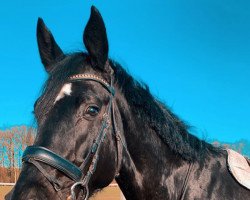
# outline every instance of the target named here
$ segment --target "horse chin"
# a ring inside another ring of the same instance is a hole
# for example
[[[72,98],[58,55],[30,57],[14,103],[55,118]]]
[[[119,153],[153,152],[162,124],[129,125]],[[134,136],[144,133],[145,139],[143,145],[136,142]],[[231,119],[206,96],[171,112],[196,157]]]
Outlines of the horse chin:
[[[14,194],[8,195],[4,198],[7,200],[46,200],[51,199],[56,200],[60,200],[59,196],[56,194],[50,191],[43,192],[41,191],[38,192],[38,190],[32,190],[28,192],[26,191],[21,193],[21,194],[16,193]],[[23,194],[24,193],[26,194]]]
[[[12,190],[5,196],[5,200],[45,200],[51,199],[55,200],[59,199],[59,197],[51,184],[48,182],[46,180],[43,176],[34,166],[30,165],[24,165],[22,171],[16,184]]]
[[[12,191],[8,193],[5,197],[5,200],[44,200],[49,198],[44,194],[40,192],[37,192],[37,190],[32,190],[28,192],[26,191],[25,190],[25,195],[23,192],[19,193],[14,192],[14,194]],[[56,198],[52,198],[54,197],[51,198],[56,200]]]

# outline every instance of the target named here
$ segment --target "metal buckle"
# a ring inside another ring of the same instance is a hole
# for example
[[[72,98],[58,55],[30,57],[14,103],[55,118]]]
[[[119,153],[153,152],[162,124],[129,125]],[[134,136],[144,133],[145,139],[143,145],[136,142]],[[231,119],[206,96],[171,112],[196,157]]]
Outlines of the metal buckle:
[[[75,188],[78,186],[82,187],[80,188],[83,189],[85,193],[84,196],[85,194],[84,200],[87,200],[89,196],[89,190],[88,186],[85,182],[84,180],[81,182],[77,182],[72,185],[71,190],[71,200],[76,200]]]

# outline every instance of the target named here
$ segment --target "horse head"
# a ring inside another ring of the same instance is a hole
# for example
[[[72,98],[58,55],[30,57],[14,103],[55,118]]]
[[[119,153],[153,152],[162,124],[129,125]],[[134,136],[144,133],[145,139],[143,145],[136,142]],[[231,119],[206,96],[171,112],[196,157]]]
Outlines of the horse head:
[[[38,130],[34,145],[27,147],[23,156],[23,165],[21,174],[11,195],[5,198],[12,199],[65,199],[69,198],[74,199],[82,197],[86,199],[95,191],[109,185],[119,171],[120,161],[119,157],[122,153],[122,149],[118,141],[121,136],[122,132],[119,113],[116,112],[115,95],[113,71],[108,58],[108,42],[105,25],[101,16],[96,8],[92,6],[90,17],[83,34],[83,41],[88,53],[83,53],[65,54],[57,44],[52,34],[45,25],[42,19],[38,18],[37,29],[37,39],[41,60],[48,74],[48,78],[42,94],[37,100],[34,106],[34,111],[38,126]]]

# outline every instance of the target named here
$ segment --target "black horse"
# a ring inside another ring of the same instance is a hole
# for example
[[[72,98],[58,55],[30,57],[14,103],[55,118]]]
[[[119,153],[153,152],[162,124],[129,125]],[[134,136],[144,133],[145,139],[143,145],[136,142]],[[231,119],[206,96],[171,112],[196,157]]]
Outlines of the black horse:
[[[96,8],[92,6],[90,18],[83,33],[83,39],[87,52],[80,52],[69,54],[64,54],[41,19],[38,20],[37,29],[37,38],[41,60],[49,76],[42,94],[33,107],[38,126],[38,132],[33,146],[28,147],[24,153],[22,172],[12,192],[7,195],[5,199],[22,200],[34,199],[38,200],[51,199],[86,199],[101,189],[108,186],[114,178],[127,199],[142,200],[154,199],[158,200],[165,199],[175,200],[200,199],[219,200],[217,199],[244,200],[250,199],[250,191],[238,183],[230,173],[227,167],[227,152],[211,145],[189,133],[187,126],[162,103],[152,96],[147,86],[136,81],[116,62],[108,58],[108,43],[105,26],[101,16]]]

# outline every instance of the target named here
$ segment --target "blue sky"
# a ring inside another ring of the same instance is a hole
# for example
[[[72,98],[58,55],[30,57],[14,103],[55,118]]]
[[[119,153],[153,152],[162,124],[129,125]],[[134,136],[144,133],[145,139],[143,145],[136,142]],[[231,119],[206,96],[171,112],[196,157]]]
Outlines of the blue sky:
[[[58,43],[65,52],[84,50],[82,42],[82,33],[90,14],[90,7],[93,3],[101,12],[106,24],[110,47],[110,56],[122,64],[136,79],[141,80],[148,84],[153,94],[163,101],[180,117],[194,127],[192,132],[208,139],[216,138],[228,142],[244,138],[250,140],[250,14],[250,2],[241,0],[179,0],[175,1],[161,0],[91,1],[77,0],[73,1],[57,0],[29,1],[14,0],[2,2],[0,9],[0,92],[0,127],[5,127],[23,124],[32,125],[33,121],[32,113],[34,100],[38,97],[42,85],[46,78],[38,53],[35,34],[37,18],[42,17],[47,25],[53,33]]]

